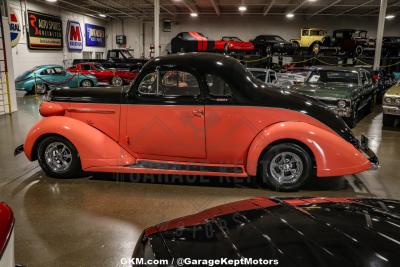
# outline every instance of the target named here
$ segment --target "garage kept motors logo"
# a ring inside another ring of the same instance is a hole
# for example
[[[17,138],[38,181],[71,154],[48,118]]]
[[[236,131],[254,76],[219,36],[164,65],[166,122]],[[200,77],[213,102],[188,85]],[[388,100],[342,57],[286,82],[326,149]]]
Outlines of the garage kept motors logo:
[[[89,24],[85,24],[85,32],[86,42],[86,46],[103,47],[105,47],[105,28],[100,26]]]
[[[19,42],[19,41],[21,34],[21,28],[18,17],[15,11],[13,9],[10,13],[10,19],[9,23],[10,29],[11,45],[12,47],[16,46]]]
[[[82,51],[83,49],[83,38],[80,23],[78,22],[72,21],[68,21],[67,32],[67,41],[68,49],[71,51]]]
[[[28,45],[30,49],[60,50],[63,48],[62,22],[60,17],[45,14],[28,10]]]

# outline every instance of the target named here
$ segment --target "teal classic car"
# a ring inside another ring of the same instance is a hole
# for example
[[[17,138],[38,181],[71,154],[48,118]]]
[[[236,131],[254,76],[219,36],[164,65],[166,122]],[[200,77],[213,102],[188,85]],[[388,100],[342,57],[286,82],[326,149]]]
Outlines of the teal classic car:
[[[296,85],[291,88],[299,93],[312,97],[321,101],[330,109],[339,116],[343,118],[349,127],[353,128],[356,124],[361,111],[371,112],[374,107],[377,90],[376,83],[372,80],[371,73],[364,68],[352,67],[336,67],[325,66],[317,67],[312,70],[305,83],[301,85]]]
[[[66,71],[63,66],[57,65],[44,65],[40,66],[37,66],[25,72],[21,75],[17,77],[15,81],[16,89],[19,90],[25,91],[29,93],[44,93],[49,89],[65,87],[73,88],[82,87],[92,87],[97,85],[97,81],[96,77],[92,75],[73,73]]]

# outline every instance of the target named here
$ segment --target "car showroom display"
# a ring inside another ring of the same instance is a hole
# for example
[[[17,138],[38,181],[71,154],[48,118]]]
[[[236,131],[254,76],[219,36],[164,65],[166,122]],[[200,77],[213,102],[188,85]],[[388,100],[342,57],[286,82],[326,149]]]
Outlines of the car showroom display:
[[[361,110],[365,110],[371,112],[375,104],[375,100],[377,88],[369,72],[363,68],[345,67],[319,67],[313,70],[304,84],[293,86],[291,89],[297,92],[317,99],[327,105],[327,107],[345,120],[349,127],[353,128],[356,124],[358,120],[358,116]]]
[[[350,267],[369,266],[397,266],[400,261],[397,242],[400,238],[400,230],[398,232],[400,203],[395,200],[380,199],[284,197],[276,198],[259,197],[218,206],[195,214],[165,222],[145,229],[138,242],[133,253],[133,258],[156,259],[166,259],[170,264],[178,259],[186,259],[187,265],[196,265],[194,260],[221,259],[226,258],[236,262],[238,266],[277,266],[286,267],[309,266],[346,266]]]
[[[0,267],[15,267],[14,252],[14,216],[12,211],[10,207],[4,203],[0,202]]]
[[[251,42],[252,42],[255,48],[259,53],[262,56],[274,54],[274,53],[285,54],[291,55],[296,53],[298,47],[294,44],[288,41],[287,41],[280,36],[276,35],[258,35],[257,37],[250,41]]]
[[[49,92],[48,101],[41,104],[40,112],[43,117],[28,133],[23,146],[16,149],[16,154],[23,149],[29,160],[37,160],[48,176],[61,178],[78,177],[84,172],[154,173],[245,177],[257,175],[274,190],[299,190],[307,180],[315,175],[319,177],[347,175],[369,170],[378,164],[378,159],[368,147],[368,139],[358,141],[343,121],[317,101],[290,91],[280,90],[266,90],[266,85],[255,78],[235,59],[223,55],[189,53],[156,58],[145,64],[129,91],[113,88],[59,89]]]
[[[400,84],[398,81],[398,83],[390,88],[389,89],[384,95],[382,104],[383,106],[383,125],[386,126],[393,126],[396,118],[399,118],[400,114]]]
[[[137,71],[133,71],[113,69],[108,69],[104,68],[101,64],[97,63],[90,62],[88,63],[80,63],[68,69],[69,72],[82,74],[87,75],[92,75],[96,77],[98,82],[103,83],[109,84],[115,86],[120,86],[126,84],[128,84],[133,81],[136,77],[138,73]]]
[[[65,70],[63,66],[57,65],[41,65],[43,66],[38,66],[26,71],[21,75],[16,78],[15,83],[17,90],[25,91],[29,93],[44,93],[50,89],[62,87],[76,88],[79,87],[92,87],[97,85],[97,80],[95,76],[88,74],[82,74],[72,73]]]

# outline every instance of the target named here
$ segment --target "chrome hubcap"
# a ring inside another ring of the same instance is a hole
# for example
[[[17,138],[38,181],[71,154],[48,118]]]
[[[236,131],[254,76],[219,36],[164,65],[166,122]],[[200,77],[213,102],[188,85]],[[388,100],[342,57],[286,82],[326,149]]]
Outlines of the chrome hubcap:
[[[303,165],[302,161],[299,156],[294,153],[290,152],[283,152],[276,155],[272,160],[270,166],[270,172],[273,178],[280,184],[292,184],[298,181],[301,176],[303,172]]]
[[[114,86],[121,86],[122,84],[123,83],[121,78],[119,77],[114,77],[113,80],[113,82],[112,82]]]
[[[90,87],[91,85],[90,81],[88,81],[86,80],[82,82],[82,87]]]
[[[55,142],[48,145],[45,151],[45,160],[47,165],[55,172],[64,172],[70,168],[72,161],[72,154],[69,148],[64,144],[60,142]]]

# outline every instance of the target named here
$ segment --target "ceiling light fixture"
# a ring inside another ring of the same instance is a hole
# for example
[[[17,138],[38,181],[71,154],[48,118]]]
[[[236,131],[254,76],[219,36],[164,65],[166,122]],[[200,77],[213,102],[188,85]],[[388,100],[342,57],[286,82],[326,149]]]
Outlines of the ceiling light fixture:
[[[287,13],[286,16],[288,18],[293,18],[295,15],[292,13]]]
[[[46,0],[46,2],[55,3],[59,0]]]
[[[310,2],[317,2],[317,0],[307,0]]]
[[[99,14],[100,17],[105,18],[108,16],[104,14]]]
[[[198,13],[197,12],[193,12],[189,14],[191,15],[189,16],[194,17],[198,17]]]
[[[240,12],[244,12],[247,11],[247,7],[245,6],[239,6],[238,9]]]
[[[385,18],[389,20],[394,18],[397,16],[393,15],[389,14],[391,15],[387,15]]]

